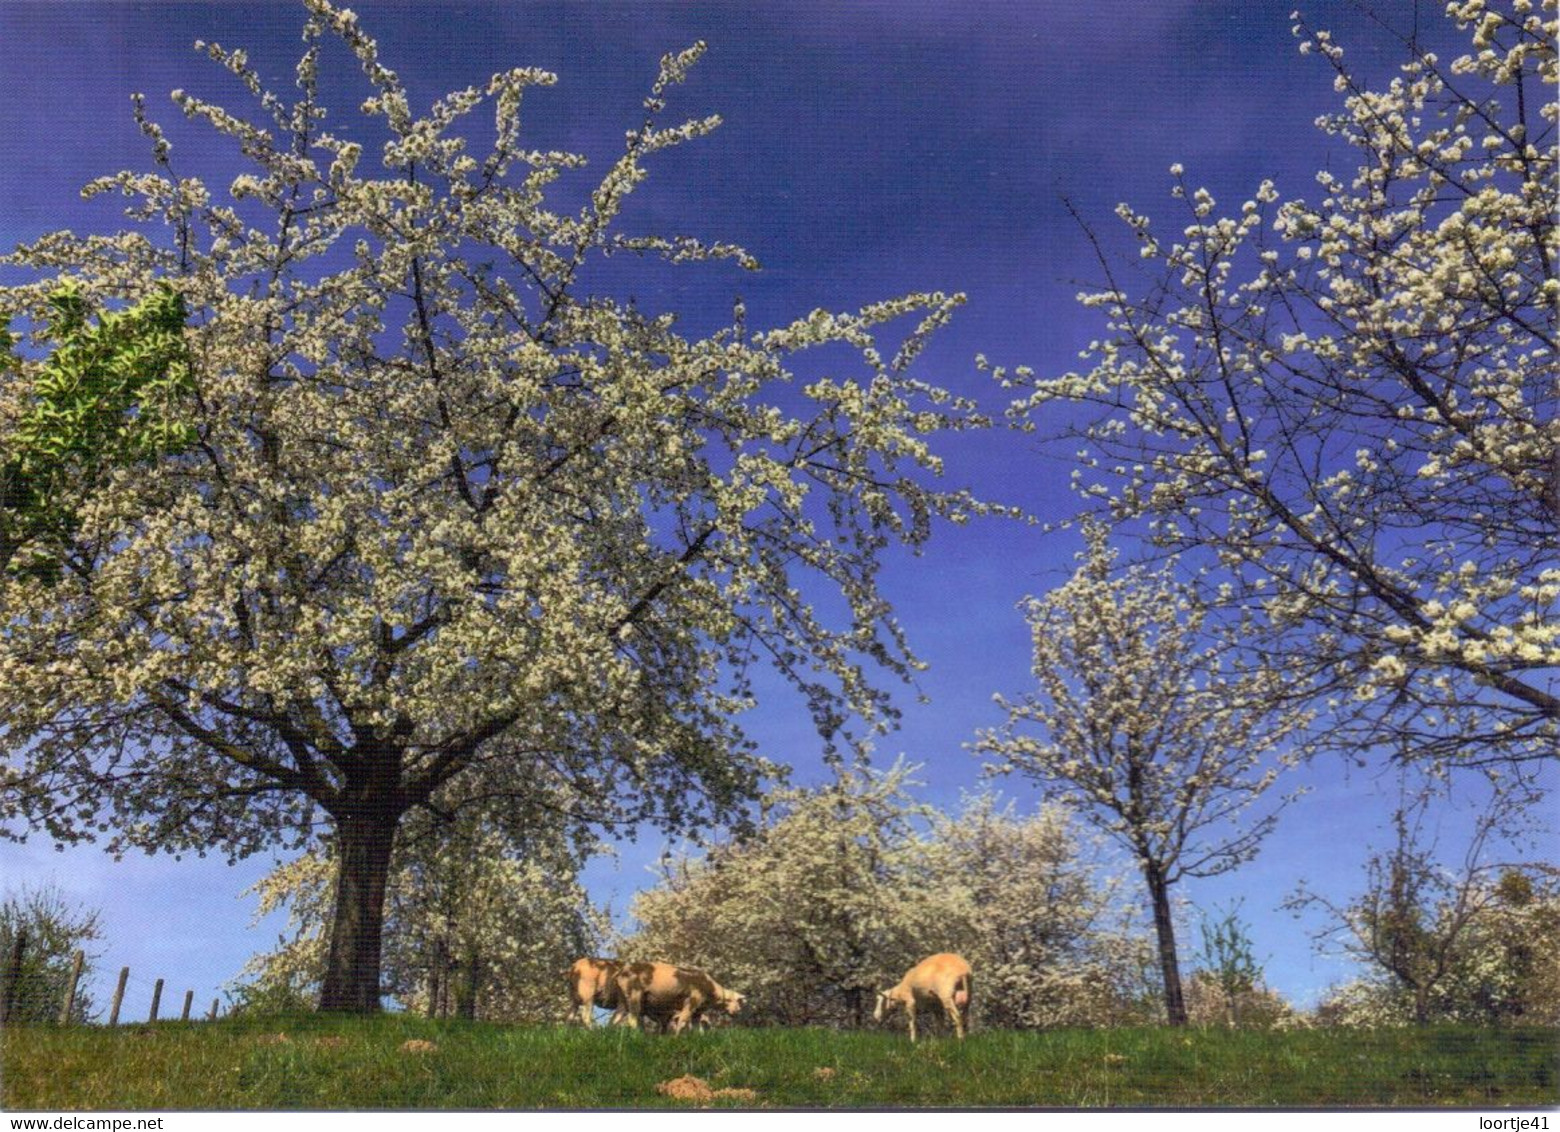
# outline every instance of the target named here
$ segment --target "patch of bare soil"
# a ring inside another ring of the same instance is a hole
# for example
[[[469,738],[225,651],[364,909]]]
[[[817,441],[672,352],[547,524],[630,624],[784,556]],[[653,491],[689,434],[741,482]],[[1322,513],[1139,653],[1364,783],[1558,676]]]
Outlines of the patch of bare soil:
[[[757,1095],[754,1090],[745,1088],[728,1088],[714,1089],[703,1079],[690,1075],[656,1084],[656,1091],[674,1099],[706,1104],[715,1099],[726,1098],[749,1102],[756,1101]]]

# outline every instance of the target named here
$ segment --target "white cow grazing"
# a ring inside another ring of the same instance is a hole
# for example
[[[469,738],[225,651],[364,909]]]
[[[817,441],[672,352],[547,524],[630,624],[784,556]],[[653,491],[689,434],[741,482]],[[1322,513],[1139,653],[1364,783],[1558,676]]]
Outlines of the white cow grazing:
[[[916,1013],[919,1006],[936,1001],[952,1024],[957,1038],[963,1039],[969,1028],[974,976],[969,965],[961,956],[950,953],[939,953],[922,960],[908,971],[899,984],[878,994],[874,1017],[879,1023],[896,1008],[903,1008],[908,1018],[910,1040],[915,1043],[917,1037]]]

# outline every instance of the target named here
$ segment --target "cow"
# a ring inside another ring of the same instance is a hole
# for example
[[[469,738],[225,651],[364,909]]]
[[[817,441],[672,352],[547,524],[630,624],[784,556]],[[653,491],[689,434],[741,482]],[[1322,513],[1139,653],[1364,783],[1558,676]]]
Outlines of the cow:
[[[910,1040],[915,1043],[917,1036],[916,1014],[919,1006],[933,1002],[938,1003],[953,1026],[956,1037],[962,1040],[969,1029],[973,989],[973,975],[969,964],[960,956],[950,953],[939,953],[923,959],[908,971],[897,985],[878,994],[873,1017],[879,1022],[896,1009],[903,1008],[908,1018]]]
[[[613,1011],[609,1024],[620,1024],[624,1018],[624,1009],[616,979],[623,965],[615,960],[596,958],[579,958],[564,975],[568,980],[572,1003],[570,1016],[577,1016],[586,1028],[594,1026],[594,1007],[598,1006]]]
[[[707,1010],[722,1010],[731,1015],[739,1013],[745,996],[722,987],[704,971],[660,962],[637,962],[622,965],[616,978],[619,996],[629,1026],[640,1029],[645,1018],[656,1021],[663,1032],[677,1033],[692,1025],[702,1025]]]

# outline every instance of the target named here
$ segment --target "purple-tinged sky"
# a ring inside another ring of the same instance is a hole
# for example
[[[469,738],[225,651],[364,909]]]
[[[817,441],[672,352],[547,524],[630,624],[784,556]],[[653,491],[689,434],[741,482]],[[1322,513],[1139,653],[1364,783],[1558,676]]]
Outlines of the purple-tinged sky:
[[[1096,272],[1067,200],[1116,248],[1130,245],[1112,211],[1124,199],[1151,215],[1167,212],[1172,162],[1234,213],[1266,177],[1286,196],[1314,196],[1317,169],[1349,169],[1351,155],[1312,124],[1337,103],[1325,63],[1298,55],[1289,15],[1297,0],[1079,0],[650,3],[516,0],[506,3],[361,3],[357,11],[419,106],[513,66],[542,66],[561,75],[558,86],[526,94],[527,145],[584,151],[598,170],[613,159],[664,54],[703,38],[710,51],[672,98],[669,116],[721,113],[726,123],[713,137],[661,156],[624,217],[625,228],[740,242],[765,264],[756,277],[730,267],[692,268],[635,295],[641,307],[722,321],[740,292],[755,328],[919,290],[966,291],[970,301],[927,354],[923,373],[1000,408],[972,359],[1062,372],[1102,327],[1074,298]],[[76,192],[92,176],[151,165],[129,109],[132,92],[145,92],[151,115],[168,125],[178,167],[222,188],[237,170],[224,140],[184,124],[165,96],[179,86],[238,108],[247,98],[227,74],[191,49],[197,38],[243,49],[278,90],[288,90],[301,39],[302,5],[287,3],[0,3],[0,83],[7,114],[0,140],[0,246],[56,229],[112,230],[122,226],[112,199],[83,203]],[[921,683],[929,703],[903,697],[904,727],[879,747],[882,763],[902,752],[922,768],[925,799],[948,806],[979,780],[979,761],[965,749],[979,728],[998,723],[991,693],[1021,691],[1028,678],[1027,633],[1015,603],[1067,576],[1075,537],[993,520],[940,535],[923,558],[896,560],[886,583],[913,644],[932,667]],[[126,1017],[143,1017],[155,977],[167,976],[173,1002],[189,986],[206,1006],[250,954],[274,942],[278,922],[249,930],[250,902],[239,895],[270,863],[133,857],[117,864],[91,846],[56,854],[45,840],[0,845],[4,888],[50,882],[104,914],[109,933],[95,997],[104,1004],[119,966],[133,968]],[[1336,895],[1352,890],[1368,845],[1383,843],[1396,781],[1327,761],[1304,772],[1313,792],[1291,810],[1257,862],[1216,883],[1188,882],[1181,894],[1208,911],[1240,897],[1271,984],[1305,1005],[1348,969],[1314,955],[1304,927],[1276,908],[1301,877]],[[1014,434],[991,434],[947,446],[949,479],[1051,519],[1071,510],[1066,468]],[[1354,2],[1298,0],[1310,25],[1329,28],[1367,79],[1387,82],[1402,51]],[[800,702],[778,695],[752,721],[768,755],[796,764],[800,781],[819,780],[818,746]],[[592,866],[591,885],[621,912],[663,843],[650,832],[613,864]],[[354,69],[331,101],[338,125],[353,120],[365,90]],[[1391,25],[1410,31],[1415,5],[1389,0],[1376,5]],[[1429,2],[1419,18],[1432,41],[1448,34]],[[1182,951],[1188,958],[1198,942],[1189,918]]]

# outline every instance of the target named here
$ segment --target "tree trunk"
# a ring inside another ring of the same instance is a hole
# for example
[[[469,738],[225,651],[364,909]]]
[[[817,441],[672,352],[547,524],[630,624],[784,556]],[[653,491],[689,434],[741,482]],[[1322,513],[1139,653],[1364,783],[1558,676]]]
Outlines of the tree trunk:
[[[439,936],[434,940],[432,958],[429,966],[427,1015],[430,1019],[443,1017],[443,998],[448,975],[448,962],[446,945],[443,937]]]
[[[1179,969],[1169,895],[1169,887],[1158,867],[1152,862],[1144,861],[1143,870],[1150,890],[1168,1020],[1171,1026],[1186,1026],[1188,1021]]]
[[[321,1011],[361,1014],[377,1013],[380,1009],[380,965],[385,902],[392,848],[400,814],[392,807],[366,808],[336,819],[336,843],[338,866],[334,915],[320,1005]]]
[[[468,1021],[475,1021],[477,999],[483,974],[481,956],[469,950],[456,966],[453,982],[453,1016]]]

